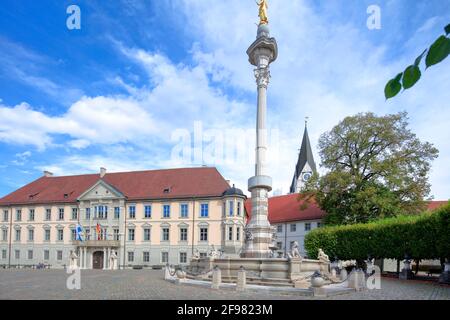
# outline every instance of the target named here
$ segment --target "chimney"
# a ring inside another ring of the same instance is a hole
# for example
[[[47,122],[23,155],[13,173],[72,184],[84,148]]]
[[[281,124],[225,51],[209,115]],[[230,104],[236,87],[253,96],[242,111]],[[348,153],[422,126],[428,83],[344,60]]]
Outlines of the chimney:
[[[231,181],[230,180],[226,180],[226,182],[230,187]]]
[[[53,173],[49,171],[44,171],[44,176],[47,177],[53,177]]]
[[[100,169],[100,178],[103,178],[106,174],[107,169],[102,167]]]

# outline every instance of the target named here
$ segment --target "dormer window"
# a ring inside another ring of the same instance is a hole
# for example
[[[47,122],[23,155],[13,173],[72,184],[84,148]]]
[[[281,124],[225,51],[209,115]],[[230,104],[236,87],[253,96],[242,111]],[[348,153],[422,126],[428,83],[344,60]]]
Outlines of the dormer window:
[[[66,193],[65,195],[64,193],[64,198],[67,199],[69,195]]]
[[[29,200],[33,200],[35,197],[36,196],[40,193],[36,193],[34,194],[30,194],[29,196]]]
[[[166,188],[165,188],[163,192],[166,194],[170,193],[171,189],[170,187]]]

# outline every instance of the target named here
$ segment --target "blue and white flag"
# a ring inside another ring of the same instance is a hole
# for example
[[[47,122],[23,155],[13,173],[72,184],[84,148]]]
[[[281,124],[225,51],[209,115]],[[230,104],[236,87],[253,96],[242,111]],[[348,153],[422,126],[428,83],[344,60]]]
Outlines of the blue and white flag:
[[[83,227],[81,225],[77,225],[76,228],[76,240],[79,241],[84,241],[84,235],[85,233]]]

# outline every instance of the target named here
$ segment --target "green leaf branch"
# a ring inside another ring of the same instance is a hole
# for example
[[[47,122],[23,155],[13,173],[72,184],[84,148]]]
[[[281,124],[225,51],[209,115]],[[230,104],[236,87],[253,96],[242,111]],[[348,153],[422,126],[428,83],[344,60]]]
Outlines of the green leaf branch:
[[[411,88],[420,80],[422,73],[419,66],[426,53],[425,64],[427,69],[428,68],[441,62],[450,54],[450,40],[449,36],[450,32],[450,24],[444,28],[445,32],[445,35],[441,35],[430,47],[422,52],[422,54],[417,57],[413,65],[406,67],[405,71],[399,74],[388,82],[385,87],[385,96],[387,100],[394,97],[403,89],[406,90]]]

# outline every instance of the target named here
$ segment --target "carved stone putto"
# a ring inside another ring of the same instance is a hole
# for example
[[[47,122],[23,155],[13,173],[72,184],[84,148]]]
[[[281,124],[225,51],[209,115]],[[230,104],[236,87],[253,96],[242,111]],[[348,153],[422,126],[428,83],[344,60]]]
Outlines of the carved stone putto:
[[[245,232],[245,239],[246,241],[250,241],[253,240],[253,235],[251,231],[247,229]]]

